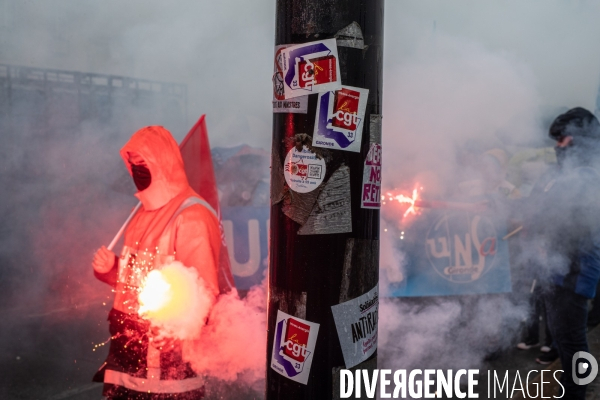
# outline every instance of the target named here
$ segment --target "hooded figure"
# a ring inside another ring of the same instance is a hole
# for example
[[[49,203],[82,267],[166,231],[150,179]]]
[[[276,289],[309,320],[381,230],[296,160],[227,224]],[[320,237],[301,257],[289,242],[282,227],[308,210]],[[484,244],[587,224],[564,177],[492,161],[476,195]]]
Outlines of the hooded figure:
[[[215,299],[219,292],[218,270],[221,241],[220,227],[217,215],[207,202],[192,190],[188,183],[181,154],[176,142],[167,130],[159,126],[148,126],[136,132],[120,152],[123,159],[139,191],[134,195],[143,203],[140,211],[135,215],[125,231],[123,250],[119,258],[104,247],[97,252],[93,264],[96,277],[116,288],[114,305],[109,314],[111,341],[108,357],[93,380],[105,382],[104,395],[110,399],[196,399],[204,396],[204,382],[182,358],[184,342],[175,340],[167,344],[153,339],[148,322],[138,316],[138,290],[148,272],[177,260],[187,267],[195,268]]]
[[[597,166],[599,163],[600,124],[597,118],[589,111],[580,107],[576,107],[560,115],[554,120],[549,129],[549,136],[559,143],[555,148],[558,164],[564,168]]]
[[[527,224],[533,233],[531,249],[538,249],[538,260],[549,277],[544,298],[549,326],[556,348],[556,354],[561,360],[563,372],[561,382],[565,390],[564,399],[585,399],[586,384],[579,381],[572,363],[574,355],[581,351],[589,351],[586,334],[587,308],[588,299],[596,297],[596,289],[600,276],[600,173],[598,167],[600,163],[600,124],[592,113],[582,108],[574,108],[556,118],[549,129],[549,136],[557,141],[555,149],[559,168],[542,178],[532,193],[532,203],[538,210],[530,213],[535,217]]]

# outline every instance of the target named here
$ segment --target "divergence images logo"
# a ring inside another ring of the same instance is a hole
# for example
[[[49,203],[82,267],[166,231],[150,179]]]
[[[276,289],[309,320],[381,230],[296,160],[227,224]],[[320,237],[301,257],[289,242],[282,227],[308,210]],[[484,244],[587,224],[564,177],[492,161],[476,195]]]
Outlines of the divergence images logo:
[[[598,373],[598,364],[594,356],[589,353],[582,351],[575,353],[572,359],[572,363],[573,381],[578,385],[586,385],[592,382],[596,377]],[[588,377],[583,377],[589,372]]]
[[[426,250],[430,263],[438,274],[446,280],[456,283],[466,283],[476,281],[493,267],[496,255],[497,233],[493,224],[489,218],[478,215],[472,216],[466,213],[453,213],[442,217],[434,223],[427,233],[426,242]]]

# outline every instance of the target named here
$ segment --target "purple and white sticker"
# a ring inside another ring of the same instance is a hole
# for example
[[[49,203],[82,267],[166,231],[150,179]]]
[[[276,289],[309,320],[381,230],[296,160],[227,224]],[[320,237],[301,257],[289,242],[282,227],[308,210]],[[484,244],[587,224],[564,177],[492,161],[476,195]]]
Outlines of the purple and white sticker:
[[[336,39],[325,40],[306,43],[292,46],[281,50],[281,65],[283,80],[283,91],[285,99],[333,90],[341,89],[341,78],[337,48]]]
[[[365,114],[369,90],[365,89],[347,86],[343,86],[338,90],[325,92],[319,94],[313,136],[313,146],[355,152],[360,152],[361,148],[361,142],[364,125]]]
[[[290,315],[278,309],[277,315],[271,362],[271,368],[280,374],[292,380],[306,385],[308,380],[318,334],[319,324],[315,323],[296,317]]]

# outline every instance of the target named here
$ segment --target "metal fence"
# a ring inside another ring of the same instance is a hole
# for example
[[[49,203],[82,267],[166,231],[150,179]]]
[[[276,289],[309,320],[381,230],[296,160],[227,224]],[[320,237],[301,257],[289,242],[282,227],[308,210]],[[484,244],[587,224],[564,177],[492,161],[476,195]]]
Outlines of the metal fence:
[[[186,128],[187,90],[184,84],[157,82],[120,76],[36,68],[0,64],[0,128],[4,132],[16,132],[20,135],[49,135],[62,134],[75,129],[84,121],[93,121],[126,130],[130,134],[131,130],[142,125],[158,124],[163,125],[176,132],[185,132]]]

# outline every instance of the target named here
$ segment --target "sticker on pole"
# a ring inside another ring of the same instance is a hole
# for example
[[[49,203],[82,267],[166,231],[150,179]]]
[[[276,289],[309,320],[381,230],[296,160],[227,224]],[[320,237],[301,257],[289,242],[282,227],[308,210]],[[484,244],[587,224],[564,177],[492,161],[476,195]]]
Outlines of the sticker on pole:
[[[341,89],[341,78],[337,48],[336,39],[325,40],[306,43],[285,48],[281,52],[283,57],[281,58],[283,74],[283,86],[285,99],[333,90]]]
[[[370,357],[377,350],[378,328],[377,324],[378,320],[379,293],[378,284],[368,292],[354,299],[331,307],[343,355],[346,368],[352,368]]]
[[[271,368],[280,374],[292,380],[306,385],[308,380],[319,328],[319,324],[313,323],[287,314],[278,309],[271,362]]]
[[[314,146],[356,152],[360,152],[362,134],[364,123],[364,119],[369,89],[365,89],[346,86],[342,86],[341,90],[330,91],[319,94],[312,145]]]
[[[285,179],[289,187],[293,190],[299,193],[305,193],[313,191],[320,186],[324,178],[326,170],[326,165],[324,160],[317,157],[317,155],[311,151],[304,145],[302,151],[298,151],[295,146],[289,151],[285,159],[284,170]]]
[[[381,184],[382,162],[381,158],[382,150],[380,143],[371,143],[370,148],[365,161],[363,176],[361,207],[371,209],[379,209],[381,206]]]
[[[274,70],[272,81],[273,83],[273,98],[272,102],[273,106],[273,113],[299,113],[306,114],[308,105],[308,97],[304,96],[289,100],[286,100],[284,90],[283,61],[283,57],[282,50],[291,45],[279,45],[275,47]]]

